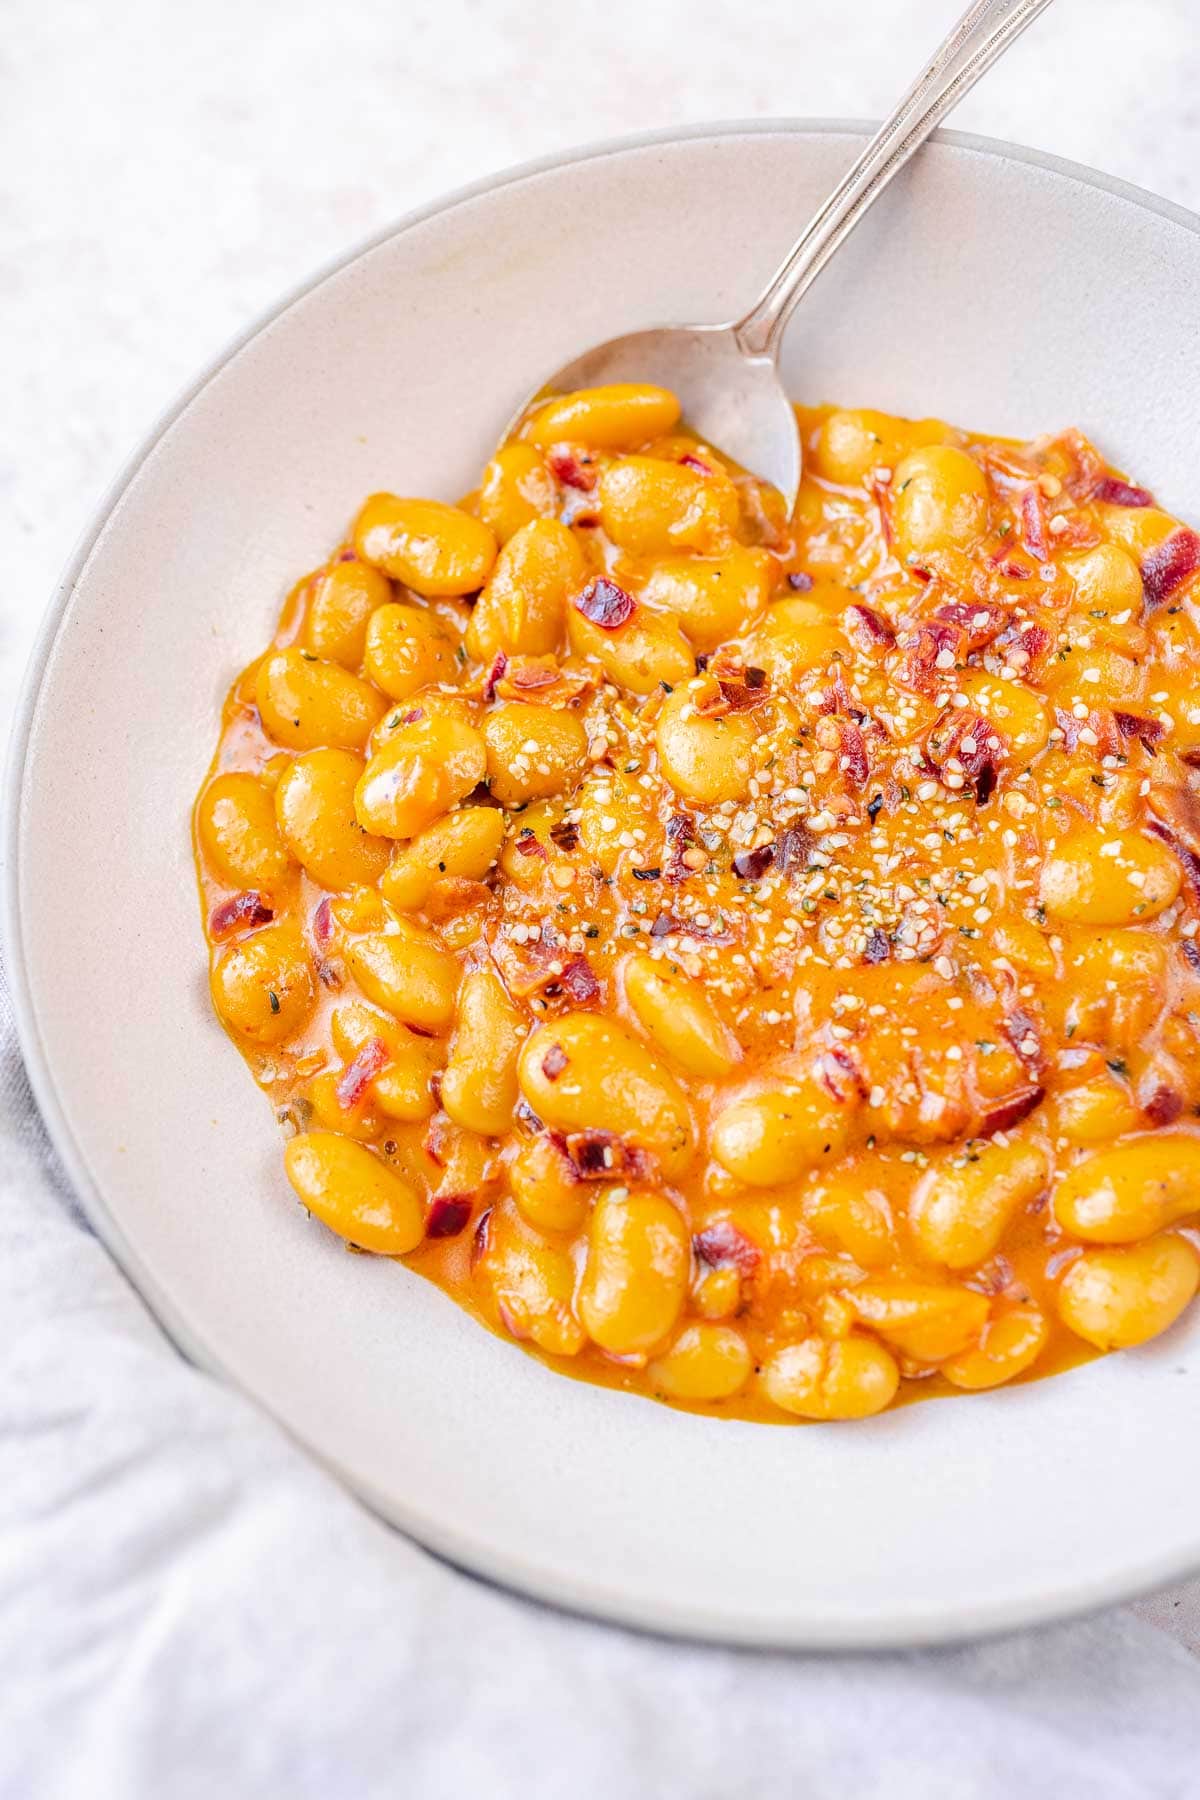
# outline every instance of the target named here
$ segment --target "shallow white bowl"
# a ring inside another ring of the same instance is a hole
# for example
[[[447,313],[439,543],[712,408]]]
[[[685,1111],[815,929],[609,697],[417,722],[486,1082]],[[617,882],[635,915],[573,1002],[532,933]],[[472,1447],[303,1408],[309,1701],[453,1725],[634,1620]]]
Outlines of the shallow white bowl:
[[[706,1420],[559,1377],[482,1330],[433,1287],[399,1266],[350,1256],[290,1200],[270,1111],[210,1013],[188,841],[188,806],[209,759],[226,683],[268,638],[283,591],[335,541],[362,495],[378,487],[452,497],[468,486],[517,399],[585,344],[653,321],[728,318],[750,301],[799,223],[851,158],[855,128],[775,126],[635,141],[515,172],[413,217],[290,301],[216,365],[155,433],[102,509],[52,608],[17,728],[10,774],[6,891],[9,963],[30,1075],[51,1130],[95,1225],[183,1349],[248,1390],[385,1516],[456,1561],[544,1598],[642,1626],[744,1642],[815,1646],[928,1642],[1014,1626],[1126,1596],[1200,1566],[1200,1309],[1161,1343],[1037,1385],[914,1408],[852,1427],[772,1428]],[[923,153],[840,256],[794,320],[784,360],[791,391],[1029,434],[1077,422],[1172,507],[1196,517],[1200,227],[1189,215],[1078,169],[982,141],[946,135]]]

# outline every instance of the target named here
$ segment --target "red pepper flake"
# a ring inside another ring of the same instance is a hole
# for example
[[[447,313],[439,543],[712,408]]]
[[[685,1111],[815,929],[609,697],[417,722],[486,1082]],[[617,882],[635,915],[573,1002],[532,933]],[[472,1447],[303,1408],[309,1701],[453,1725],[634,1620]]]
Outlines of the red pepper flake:
[[[525,828],[519,835],[514,845],[514,849],[517,854],[528,857],[533,856],[546,859],[547,851],[531,828]]]
[[[707,672],[716,679],[720,697],[718,702],[715,692],[711,699],[702,697],[697,703],[696,710],[705,716],[714,716],[719,712],[734,712],[750,710],[768,697],[769,681],[766,671],[754,665],[746,665],[728,658],[715,661],[710,658]]]
[[[523,663],[515,669],[510,679],[515,687],[526,690],[534,690],[553,684],[560,679],[560,671],[550,664],[530,663]]]
[[[470,1258],[470,1265],[473,1270],[482,1258],[487,1254],[490,1244],[493,1210],[490,1206],[481,1215],[477,1223],[473,1237]]]
[[[390,731],[416,722],[425,717],[424,708],[418,707],[394,714],[387,722]]]
[[[926,737],[925,750],[933,768],[941,773],[952,759],[957,761],[962,775],[969,784],[979,805],[986,804],[996,786],[1006,742],[991,721],[971,710],[954,710],[942,715]]]
[[[1042,1061],[1042,1048],[1037,1022],[1025,1009],[1015,1008],[1004,1019],[1003,1027],[1005,1034],[1021,1059],[1028,1065],[1036,1066]]]
[[[338,563],[345,563],[357,561],[356,551],[352,547],[348,547],[340,552],[337,559]]]
[[[739,879],[748,880],[759,880],[765,875],[773,863],[775,855],[775,845],[768,843],[753,849],[741,852],[732,858],[732,870]]]
[[[853,603],[846,608],[844,620],[849,633],[861,650],[890,649],[896,643],[896,632],[884,616],[873,608],[861,603]]]
[[[761,1262],[761,1251],[744,1232],[731,1222],[720,1221],[707,1227],[693,1237],[693,1248],[698,1258],[710,1267],[735,1267],[743,1277],[752,1277]]]
[[[1151,1125],[1163,1126],[1171,1123],[1180,1116],[1184,1108],[1183,1096],[1174,1089],[1164,1084],[1160,1084],[1154,1088],[1142,1105],[1142,1113]]]
[[[1003,652],[1007,661],[1027,677],[1036,672],[1047,656],[1053,644],[1052,634],[1040,625],[1029,623],[1014,633],[1006,631],[1001,638],[999,647]]]
[[[814,578],[807,571],[790,571],[787,577],[788,585],[794,592],[807,592],[811,590],[814,584]]]
[[[1039,564],[1047,562],[1051,553],[1041,489],[1035,484],[1024,489],[1020,497],[1018,513],[1022,545]]]
[[[1154,505],[1154,497],[1147,489],[1127,483],[1115,477],[1105,476],[1100,479],[1092,491],[1091,498],[1102,503],[1131,508],[1142,508]]]
[[[867,933],[863,956],[866,963],[874,965],[887,961],[890,957],[890,945],[886,935],[878,926],[874,926]]]
[[[1044,1088],[1039,1085],[1032,1085],[990,1104],[981,1119],[975,1135],[982,1137],[987,1137],[1012,1128],[1034,1110],[1044,1097]]]
[[[559,979],[562,986],[577,1005],[587,1005],[596,1000],[601,994],[600,983],[586,958],[581,955],[573,958],[565,964]]]
[[[648,1179],[653,1173],[652,1161],[646,1153],[609,1132],[593,1130],[567,1136],[562,1142],[573,1173],[579,1180],[611,1179],[615,1177],[628,1177],[640,1180]]]
[[[802,823],[786,826],[775,844],[775,865],[779,873],[786,874],[806,870],[815,841],[813,834]]]
[[[868,1087],[858,1067],[846,1050],[837,1047],[827,1051],[819,1058],[816,1069],[818,1078],[834,1100],[840,1104],[846,1105],[856,1098],[866,1098]]]
[[[1155,754],[1154,747],[1165,734],[1166,728],[1160,720],[1145,717],[1114,709],[1113,719],[1123,738],[1136,738],[1151,755]]]
[[[254,927],[269,923],[274,918],[274,913],[261,894],[255,891],[244,891],[215,907],[210,919],[210,935],[218,940],[226,937],[236,930]]]
[[[425,1220],[425,1233],[427,1238],[436,1239],[458,1236],[468,1224],[473,1206],[471,1195],[437,1195],[430,1201]]]
[[[934,615],[935,620],[951,626],[962,633],[968,652],[980,650],[995,640],[1009,623],[1010,615],[1001,608],[982,603],[952,601],[939,606]]]
[[[1144,593],[1149,604],[1153,606],[1161,603],[1200,567],[1200,536],[1189,528],[1183,527],[1173,532],[1162,544],[1148,554],[1141,565]]]
[[[542,1071],[548,1081],[556,1081],[569,1064],[569,1059],[559,1043],[553,1043],[542,1058]]]
[[[841,745],[840,766],[850,785],[861,788],[867,784],[871,772],[865,738],[858,724],[848,720],[841,724]]]
[[[597,481],[597,470],[589,457],[565,445],[551,446],[546,455],[546,460],[555,477],[564,485],[583,492],[593,491]]]
[[[595,625],[606,630],[616,630],[632,617],[636,603],[628,592],[606,577],[597,577],[590,581],[580,594],[575,596],[573,603],[577,611]]]
[[[368,1041],[342,1073],[337,1082],[335,1091],[339,1106],[345,1111],[350,1112],[360,1101],[372,1082],[389,1062],[389,1051],[382,1039],[375,1037]]]
[[[494,698],[496,686],[503,676],[508,666],[508,655],[503,651],[499,651],[494,658],[486,676],[483,690],[483,697],[485,701],[489,702]]]
[[[321,901],[313,914],[312,925],[313,940],[319,949],[325,949],[332,939],[334,927],[331,896],[326,896]]]
[[[943,674],[947,674],[965,657],[966,641],[963,631],[956,625],[936,619],[920,625],[906,651],[900,678],[906,685],[922,693],[932,692]],[[945,667],[947,652],[951,661],[950,668]]]
[[[705,476],[710,476],[714,473],[711,466],[690,452],[679,458],[680,465],[687,467]]]
[[[567,821],[559,821],[551,827],[549,834],[552,842],[560,849],[566,852],[573,851],[579,844],[579,828],[576,823]]]

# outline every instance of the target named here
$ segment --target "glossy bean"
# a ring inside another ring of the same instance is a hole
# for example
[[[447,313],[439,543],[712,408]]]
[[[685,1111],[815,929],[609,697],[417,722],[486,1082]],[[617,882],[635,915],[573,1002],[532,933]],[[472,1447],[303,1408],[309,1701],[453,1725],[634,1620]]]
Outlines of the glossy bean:
[[[1142,1344],[1168,1329],[1193,1299],[1200,1284],[1200,1255],[1186,1239],[1167,1233],[1128,1247],[1087,1249],[1066,1269],[1059,1286],[1059,1313],[1068,1328],[1103,1352]]]
[[[501,447],[485,468],[480,486],[479,503],[480,516],[503,546],[523,527],[536,519],[554,514],[558,497],[555,481],[540,451],[531,444],[516,442]]]
[[[623,967],[624,993],[636,1017],[657,1047],[693,1074],[713,1080],[730,1072],[740,1058],[740,1045],[722,1021],[699,983],[647,955],[629,956]]]
[[[745,1340],[734,1327],[714,1323],[698,1323],[687,1326],[676,1338],[669,1349],[650,1363],[647,1371],[649,1379],[672,1399],[697,1402],[717,1402],[730,1398],[744,1388],[752,1372],[753,1360]]]
[[[362,1144],[327,1131],[301,1133],[290,1140],[284,1150],[287,1176],[303,1205],[333,1231],[361,1249],[389,1256],[403,1255],[415,1248],[424,1235],[422,1208],[412,1187]]]
[[[309,956],[297,931],[287,923],[275,923],[229,945],[215,959],[211,975],[212,998],[218,1014],[232,1029],[256,1045],[276,1045],[291,1037],[307,1023],[316,1001],[316,986]]]
[[[753,751],[759,729],[750,713],[732,712],[715,718],[696,713],[696,699],[702,685],[689,683],[666,697],[655,725],[655,740],[662,770],[673,789],[685,799],[708,805],[745,797],[754,770]]]
[[[652,1190],[617,1188],[606,1190],[592,1207],[586,1259],[579,1291],[579,1316],[590,1337],[611,1355],[630,1356],[648,1352],[667,1337],[682,1311],[690,1269],[690,1237],[680,1212],[668,1199]]]
[[[436,882],[442,879],[482,880],[498,859],[505,832],[504,812],[493,806],[462,806],[416,835],[408,844],[397,847],[379,886],[389,903],[403,910],[414,910],[423,906]]]
[[[466,595],[482,587],[495,561],[498,546],[490,526],[459,508],[436,501],[404,498],[379,492],[366,500],[354,525],[354,543],[359,556],[426,598]]]
[[[1157,916],[1178,897],[1182,879],[1179,864],[1166,847],[1157,840],[1136,831],[1105,833],[1090,827],[1080,827],[1051,845],[1043,863],[1039,889],[1039,901],[1046,911],[1064,922],[1113,926],[1145,922]]]
[[[453,1121],[483,1136],[498,1136],[510,1127],[518,1094],[516,1072],[517,1057],[525,1031],[522,1018],[496,973],[482,968],[465,976],[458,996],[458,1020],[441,1088],[441,1105]]]
[[[517,530],[500,551],[490,577],[473,610],[466,637],[467,648],[476,659],[487,664],[498,654],[544,655],[557,651],[565,634],[568,603],[586,582],[584,557],[570,530],[553,518],[534,519]]]
[[[291,853],[317,884],[335,891],[376,882],[386,866],[391,849],[386,840],[366,834],[358,823],[354,806],[355,789],[363,771],[362,759],[348,751],[323,748],[298,757],[284,773],[276,789],[275,806],[280,832]]]
[[[219,877],[231,886],[271,893],[282,885],[294,867],[277,827],[274,799],[269,786],[252,774],[231,772],[216,776],[203,790],[197,808],[197,829],[203,851]]]
[[[487,770],[487,751],[480,731],[449,714],[436,713],[424,708],[417,717],[399,726],[369,761],[355,793],[356,815],[364,830],[389,838],[412,838],[441,818],[483,780]]]
[[[454,682],[459,668],[455,647],[437,619],[425,609],[413,605],[394,603],[379,608],[370,619],[365,639],[364,666],[366,675],[394,701],[404,701],[427,685]]]
[[[676,556],[661,558],[641,585],[640,600],[677,619],[691,644],[701,651],[714,651],[730,639],[740,637],[764,611],[770,595],[770,558],[761,550],[736,546],[718,558]]]
[[[921,1252],[930,1260],[958,1270],[984,1263],[995,1251],[1013,1218],[1045,1190],[1051,1173],[1047,1149],[1034,1137],[1009,1133],[1001,1143],[993,1139],[976,1147],[974,1161],[952,1154],[939,1158],[921,1179],[910,1201],[909,1223]]]
[[[773,1351],[763,1364],[762,1385],[767,1397],[782,1410],[809,1419],[826,1422],[865,1418],[883,1411],[894,1397],[899,1385],[899,1367],[887,1348],[867,1335],[853,1334],[831,1342],[816,1335]]]
[[[294,751],[328,747],[361,752],[386,709],[385,695],[336,663],[323,661],[295,648],[269,654],[259,667],[255,685],[256,700],[265,730],[274,741]]]
[[[337,561],[310,577],[302,645],[318,657],[357,672],[363,661],[368,622],[375,611],[392,601],[392,585],[379,570],[355,558]]]
[[[367,997],[411,1027],[442,1034],[453,1021],[460,969],[453,956],[440,947],[434,935],[408,926],[402,933],[371,932],[358,939],[347,951],[347,965]]]
[[[798,1179],[806,1170],[840,1154],[849,1140],[851,1107],[835,1102],[818,1083],[812,1082],[753,1094],[734,1101],[718,1115],[711,1132],[712,1155],[733,1177],[751,1187],[774,1187]]]
[[[650,1051],[623,1027],[594,1014],[578,1012],[542,1025],[527,1039],[519,1057],[518,1073],[521,1090],[535,1114],[553,1129],[569,1134],[601,1130],[655,1156],[667,1177],[679,1173],[692,1158],[694,1133],[688,1105],[676,1080]]]
[[[571,791],[587,764],[588,744],[586,732],[576,712],[527,702],[505,702],[494,707],[486,717],[483,728],[490,793],[507,808]]]
[[[672,392],[646,383],[622,383],[576,390],[547,402],[533,417],[524,431],[529,442],[544,447],[565,441],[607,451],[632,450],[671,430],[680,417],[680,403]]]
[[[1126,1244],[1145,1238],[1193,1215],[1200,1215],[1200,1138],[1178,1129],[1143,1134],[1094,1152],[1065,1173],[1053,1196],[1053,1213],[1065,1233],[1085,1241],[1104,1244]]]

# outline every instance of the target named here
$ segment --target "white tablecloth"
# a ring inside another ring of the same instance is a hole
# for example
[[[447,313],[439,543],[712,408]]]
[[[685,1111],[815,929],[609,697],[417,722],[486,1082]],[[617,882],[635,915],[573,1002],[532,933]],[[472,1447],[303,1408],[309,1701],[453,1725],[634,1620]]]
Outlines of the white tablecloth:
[[[558,1616],[458,1576],[367,1516],[243,1400],[180,1362],[84,1224],[56,1166],[27,1093],[0,981],[0,1800],[119,1800],[289,1794],[289,1800],[488,1795],[490,1800],[749,1794],[932,1799],[1200,1796],[1200,1583],[1091,1620],[958,1651],[869,1658],[757,1656],[666,1644]],[[616,0],[589,10],[531,0],[444,0],[435,8],[378,0],[172,6],[141,0],[95,9],[67,0],[8,0],[0,74],[0,497],[0,720],[8,715],[41,606],[97,495],[172,392],[244,321],[327,256],[441,189],[569,142],[708,117],[880,114],[956,0],[765,0],[748,9],[719,0]],[[1078,157],[1200,205],[1195,104],[1200,37],[1191,0],[1063,0],[964,107],[958,123]]]

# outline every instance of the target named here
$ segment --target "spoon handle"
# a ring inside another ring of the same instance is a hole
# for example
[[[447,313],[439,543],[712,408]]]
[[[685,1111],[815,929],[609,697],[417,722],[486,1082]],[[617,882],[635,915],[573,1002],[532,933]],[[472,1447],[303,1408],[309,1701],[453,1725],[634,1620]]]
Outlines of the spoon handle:
[[[894,176],[972,86],[1047,5],[1051,0],[974,0],[795,244],[758,302],[733,328],[745,354],[773,358],[794,306],[854,226]]]

